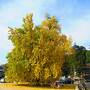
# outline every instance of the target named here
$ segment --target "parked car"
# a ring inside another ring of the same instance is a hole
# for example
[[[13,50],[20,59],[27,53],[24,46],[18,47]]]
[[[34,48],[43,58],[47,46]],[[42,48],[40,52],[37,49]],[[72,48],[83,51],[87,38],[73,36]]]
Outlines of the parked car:
[[[73,84],[74,82],[75,81],[70,78],[66,78],[64,81],[64,84]]]
[[[0,78],[0,83],[4,83],[5,82],[3,77],[1,80]]]
[[[75,81],[70,78],[64,78],[66,79],[61,79],[55,82],[54,85],[56,87],[60,87],[64,85],[65,84],[73,84],[74,82]]]
[[[77,86],[80,82],[80,78],[75,78],[74,80],[74,84],[77,84]]]
[[[59,81],[55,81],[54,85],[55,87],[59,87],[63,86],[64,83],[63,80],[57,80]]]

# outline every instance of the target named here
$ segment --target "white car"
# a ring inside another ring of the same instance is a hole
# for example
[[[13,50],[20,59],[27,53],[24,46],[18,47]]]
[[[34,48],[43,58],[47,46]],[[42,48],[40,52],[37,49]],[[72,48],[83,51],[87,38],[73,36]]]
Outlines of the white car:
[[[1,80],[0,78],[0,83],[4,83],[4,78],[2,78]]]
[[[74,80],[74,84],[77,84],[77,86],[80,82],[80,78],[79,77],[75,77]]]

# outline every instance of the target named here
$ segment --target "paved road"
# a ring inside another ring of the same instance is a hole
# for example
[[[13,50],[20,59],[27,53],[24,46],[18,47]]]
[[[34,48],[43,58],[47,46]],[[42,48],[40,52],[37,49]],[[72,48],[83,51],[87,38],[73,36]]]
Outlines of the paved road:
[[[88,82],[86,83],[88,90],[90,90],[90,82]]]

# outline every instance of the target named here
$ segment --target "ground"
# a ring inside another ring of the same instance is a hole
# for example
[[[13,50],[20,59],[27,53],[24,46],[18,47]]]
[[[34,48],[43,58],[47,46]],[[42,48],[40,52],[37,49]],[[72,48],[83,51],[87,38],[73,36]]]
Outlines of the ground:
[[[88,82],[86,83],[88,90],[90,90],[90,82]]]
[[[17,86],[13,84],[0,84],[0,90],[75,90],[75,87],[73,85],[67,86],[62,87],[64,88],[59,89],[51,88],[47,88],[35,87],[23,86]]]

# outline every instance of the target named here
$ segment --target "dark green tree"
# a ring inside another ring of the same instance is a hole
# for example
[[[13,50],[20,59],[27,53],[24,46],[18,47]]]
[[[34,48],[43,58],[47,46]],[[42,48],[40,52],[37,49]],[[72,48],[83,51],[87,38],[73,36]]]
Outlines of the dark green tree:
[[[86,62],[89,63],[90,63],[90,50],[87,50],[86,57]]]
[[[86,55],[87,51],[85,47],[83,46],[74,45],[74,47],[73,47],[75,51],[74,61],[75,60],[77,62],[75,68],[76,66],[76,69],[78,73],[82,73],[82,69],[84,65],[85,67],[86,63]]]

